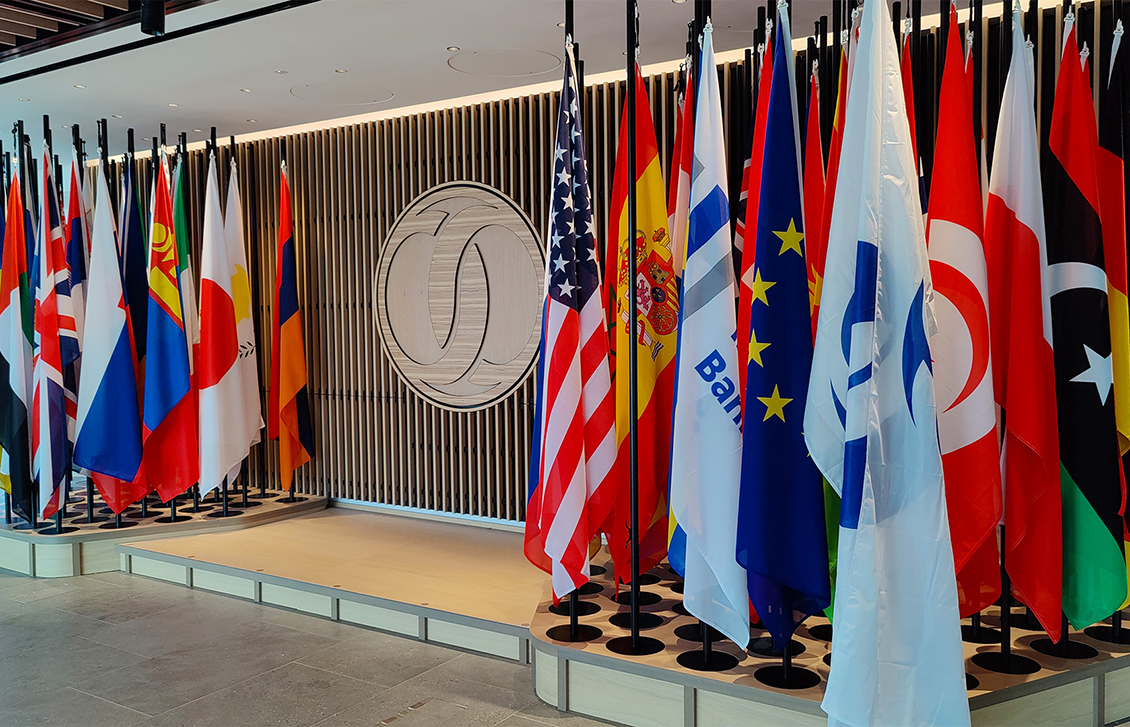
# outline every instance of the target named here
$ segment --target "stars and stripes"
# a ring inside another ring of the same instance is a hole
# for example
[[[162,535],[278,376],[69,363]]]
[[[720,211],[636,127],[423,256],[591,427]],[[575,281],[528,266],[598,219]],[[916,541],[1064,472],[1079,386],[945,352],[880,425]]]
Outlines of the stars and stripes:
[[[609,512],[614,498],[614,465],[616,460],[615,415],[609,364],[606,322],[593,229],[593,217],[572,54],[568,48],[555,148],[542,332],[542,360],[539,370],[538,402],[530,484],[536,487],[530,499],[526,525],[525,554],[531,562],[552,575],[555,599],[567,594],[589,580],[588,545]]]

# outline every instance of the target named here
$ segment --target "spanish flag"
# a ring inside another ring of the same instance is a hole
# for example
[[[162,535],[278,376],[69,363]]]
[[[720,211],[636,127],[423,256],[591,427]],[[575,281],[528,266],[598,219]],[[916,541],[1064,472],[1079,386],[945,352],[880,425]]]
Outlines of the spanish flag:
[[[273,311],[269,437],[279,441],[282,490],[291,490],[294,470],[312,458],[313,439],[307,381],[306,359],[300,307],[298,295],[296,249],[292,228],[290,191],[284,162],[281,169],[279,238]]]
[[[673,406],[674,366],[678,312],[678,286],[674,271],[665,189],[652,117],[644,81],[637,64],[635,75],[636,93],[636,168],[637,230],[628,229],[627,106],[620,127],[619,151],[613,186],[605,286],[608,293],[616,412],[619,482],[616,503],[604,527],[618,582],[630,582],[629,537],[631,514],[628,482],[629,463],[630,389],[629,346],[637,346],[638,397],[637,402],[640,547],[640,572],[645,572],[663,560],[667,549],[667,494]],[[633,325],[629,319],[630,295],[637,295],[637,319]],[[637,279],[629,280],[629,254],[636,254]]]

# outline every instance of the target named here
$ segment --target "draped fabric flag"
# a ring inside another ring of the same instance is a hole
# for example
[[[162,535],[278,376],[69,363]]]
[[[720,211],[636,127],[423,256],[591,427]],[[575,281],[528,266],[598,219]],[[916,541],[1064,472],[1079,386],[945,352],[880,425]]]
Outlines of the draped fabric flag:
[[[177,273],[183,308],[184,329],[189,353],[189,366],[191,385],[191,397],[195,405],[198,400],[198,384],[196,380],[196,360],[200,343],[199,311],[191,262],[190,253],[191,248],[186,196],[185,170],[188,156],[184,153],[178,153],[171,196],[177,255]]]
[[[815,339],[820,286],[823,281],[825,248],[809,242],[817,239],[823,226],[823,208],[825,196],[825,172],[820,121],[820,94],[817,63],[813,62],[810,74],[808,108],[805,130],[805,146],[803,180],[803,197],[805,244],[812,335]]]
[[[755,151],[763,149],[764,143],[763,103],[759,95],[756,107],[750,109],[751,117],[749,136],[745,141],[745,155],[742,168],[742,182],[734,213],[735,223],[734,248],[739,254],[744,250],[745,240],[754,236],[756,230],[750,229],[747,235],[746,221],[751,187],[757,184],[760,179],[760,152],[756,153],[758,168],[755,179],[751,180]],[[766,35],[768,40],[757,51],[761,63],[771,62],[772,19],[769,19],[769,28]],[[767,91],[772,69],[762,69],[758,85],[759,91]],[[756,205],[757,196],[758,190],[754,190],[754,204]],[[754,141],[760,138],[759,142]]]
[[[1109,314],[1097,166],[1098,140],[1093,104],[1081,64],[1074,28],[1068,15],[1049,137],[1049,154],[1045,155],[1045,206],[1054,351],[1063,519],[1063,611],[1072,625],[1079,629],[1110,616],[1127,598],[1127,573],[1123,549],[1122,490],[1118,471],[1119,454],[1112,383],[1111,323]]]
[[[992,380],[988,312],[988,282],[982,234],[982,205],[976,153],[956,8],[951,5],[947,47],[938,107],[937,143],[946,152],[937,156],[933,165],[928,222],[928,247],[938,329],[930,343],[934,361],[939,434],[961,615],[975,614],[993,603],[1001,593],[996,527],[1003,513],[1000,461]]]
[[[147,275],[148,259],[137,185],[132,164],[125,164],[124,169],[121,206],[119,217],[121,234],[118,242],[124,288],[124,297],[128,308],[136,358],[140,364],[144,361],[146,347],[147,317],[149,296]]]
[[[843,498],[832,650],[835,654],[823,702],[831,725],[969,725],[969,716],[955,574],[947,520],[928,339],[932,321],[931,281],[896,47],[886,2],[867,2],[864,10],[844,129],[845,139],[831,224],[825,281],[804,424],[805,438],[814,461]]]
[[[151,227],[149,257],[149,286],[143,407],[144,465],[149,482],[165,503],[184,492],[199,480],[199,460],[197,446],[196,403],[192,394],[190,355],[185,330],[185,313],[178,269],[178,247],[175,232],[167,162],[164,158],[158,166],[154,189],[154,206]]]
[[[694,132],[693,127],[694,87],[688,70],[686,87],[679,105],[676,128],[669,197],[669,227],[672,243],[674,270],[680,286],[685,266],[686,245],[689,228],[690,183],[692,163]],[[668,565],[681,576],[685,574],[685,555],[686,533],[679,525],[670,507],[670,484],[668,481]]]
[[[4,243],[3,264],[0,268],[0,382],[0,446],[3,450],[6,473],[8,477],[12,511],[29,522],[36,514],[32,467],[31,430],[32,372],[33,307],[30,298],[25,225],[27,220],[23,204],[18,169],[13,172],[8,201]]]
[[[1120,452],[1120,483],[1123,490],[1123,552],[1130,573],[1130,530],[1127,526],[1130,509],[1125,506],[1126,485],[1125,470],[1130,462],[1130,355],[1130,313],[1127,300],[1127,257],[1126,194],[1124,155],[1125,116],[1128,107],[1126,101],[1126,54],[1120,50],[1123,27],[1119,18],[1115,29],[1107,80],[1107,92],[1099,123],[1099,148],[1096,163],[1098,172],[1104,246],[1104,258],[1108,282],[1108,298],[1110,306],[1114,402]],[[1130,593],[1122,606],[1130,605]]]
[[[1050,290],[1046,287],[1048,250],[1045,240],[1044,206],[1039,165],[1039,139],[1034,111],[1035,70],[1031,50],[1026,47],[1019,11],[1013,19],[1012,58],[1002,97],[985,223],[985,252],[989,283],[989,311],[995,399],[1003,411],[1002,466],[1004,485],[1005,558],[1013,591],[1031,609],[1052,639],[1059,641],[1061,620],[1062,562],[1062,525]]]
[[[209,155],[204,205],[203,237],[201,257],[200,342],[198,357],[200,488],[203,495],[220,486],[231,471],[236,470],[250,451],[244,414],[243,373],[239,364],[239,346],[235,299],[232,288],[234,275],[228,252],[220,201],[214,149]]]
[[[82,186],[84,172],[80,164],[78,152],[72,149],[72,163],[70,175],[67,216],[67,222],[64,230],[66,242],[66,260],[70,274],[71,296],[73,304],[76,331],[81,351],[85,328],[85,296],[88,265],[90,238]]]
[[[631,514],[628,479],[630,469],[629,430],[633,415],[638,423],[638,505],[640,573],[648,571],[660,562],[667,553],[667,501],[676,342],[679,301],[678,282],[675,278],[662,171],[647,92],[637,63],[635,70],[636,98],[636,168],[631,175],[628,168],[628,107],[623,112],[612,195],[607,266],[605,283],[613,292],[611,354],[616,405],[617,470],[621,474],[614,507],[604,528],[618,583],[631,582],[630,547]],[[631,377],[629,347],[635,345],[637,353],[637,412],[630,409]],[[636,186],[636,230],[628,230],[627,197],[630,183]],[[629,255],[636,256],[637,274],[634,280],[629,279]],[[637,321],[630,323],[630,294],[637,300]]]
[[[735,558],[741,460],[741,410],[736,378],[739,365],[734,304],[735,291],[721,106],[712,42],[712,28],[709,21],[704,29],[701,68],[710,70],[698,76],[690,221],[680,321],[671,477],[672,511],[686,534],[684,604],[689,613],[717,629],[744,649],[749,639],[749,603],[746,591],[746,574]]]
[[[787,14],[781,11],[768,110],[757,221],[754,271],[765,287],[752,303],[748,351],[743,351],[747,371],[746,414],[743,427],[741,485],[737,529],[737,561],[746,569],[749,598],[778,649],[784,649],[800,622],[830,605],[830,588],[821,476],[807,452],[802,427],[812,356],[807,264],[804,255],[804,238],[799,121],[796,112],[794,69]]]
[[[231,277],[231,289],[235,314],[241,384],[244,431],[243,436],[249,450],[250,446],[261,441],[261,431],[264,426],[260,401],[257,344],[253,316],[249,269],[246,254],[243,225],[243,212],[239,190],[237,165],[233,157],[231,162],[229,182],[224,219],[224,233]]]
[[[754,267],[757,221],[762,174],[762,167],[765,145],[765,129],[773,71],[773,53],[772,20],[767,25],[765,46],[762,59],[758,89],[758,100],[755,116],[750,166],[747,174],[743,176],[743,186],[749,189],[745,210],[744,229],[752,231],[749,235],[751,244],[743,245],[739,267],[740,275],[736,329],[739,333],[738,350],[744,351],[748,342],[751,306],[754,299],[764,291],[764,282],[757,278]],[[738,384],[744,412],[746,389],[746,370],[744,364],[738,371]]]
[[[541,338],[542,362],[539,376],[530,481],[535,487],[527,508],[524,551],[531,563],[551,574],[555,601],[589,580],[588,546],[611,511],[617,497],[616,466],[616,410],[608,357],[606,319],[602,294],[581,117],[571,45],[567,46],[563,88],[558,115],[549,224],[550,238],[546,269]]]
[[[137,382],[137,366],[131,338],[130,311],[126,304],[120,252],[104,170],[100,165],[97,176],[98,198],[91,238],[89,316],[89,335],[84,349],[79,392],[77,432],[74,454],[75,463],[93,473],[93,481],[103,499],[115,513],[120,513],[148,493],[142,466],[142,428]]]
[[[904,24],[903,44],[901,51],[900,68],[904,98],[910,131],[911,148],[917,171],[919,165],[915,109],[915,96],[914,91],[911,44],[913,37],[913,27],[909,16]]]
[[[298,290],[296,249],[292,227],[290,191],[285,163],[281,167],[279,236],[273,310],[269,434],[270,438],[279,440],[281,475],[281,489],[292,489],[294,469],[311,460],[313,450],[313,434],[308,389],[305,348]]]
[[[38,507],[43,518],[52,517],[58,510],[70,481],[71,445],[68,429],[68,398],[78,393],[65,391],[64,370],[78,359],[79,351],[70,288],[70,273],[67,265],[63,226],[53,171],[54,167],[48,146],[44,145],[42,161],[40,225],[37,259],[39,274],[34,327],[36,345],[33,360],[33,401],[32,428],[33,470],[38,486]]]

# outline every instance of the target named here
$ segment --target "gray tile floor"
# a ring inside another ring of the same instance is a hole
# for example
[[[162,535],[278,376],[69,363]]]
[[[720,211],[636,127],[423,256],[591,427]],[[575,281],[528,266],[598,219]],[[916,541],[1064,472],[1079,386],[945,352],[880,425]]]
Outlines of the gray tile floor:
[[[555,710],[539,701],[533,692],[529,667],[120,573],[41,581],[0,570],[0,727],[232,726],[344,727],[394,724],[399,727],[470,725],[486,727],[595,727],[603,723]]]

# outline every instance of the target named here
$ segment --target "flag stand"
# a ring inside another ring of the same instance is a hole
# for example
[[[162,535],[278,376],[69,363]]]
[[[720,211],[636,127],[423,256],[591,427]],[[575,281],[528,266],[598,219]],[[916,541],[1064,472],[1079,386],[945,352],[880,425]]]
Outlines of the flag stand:
[[[1130,645],[1130,632],[1124,629],[1122,623],[1122,611],[1120,610],[1111,615],[1111,625],[1100,624],[1088,627],[1084,629],[1084,633],[1091,638],[1111,644],[1126,645]]]
[[[193,518],[188,515],[177,515],[177,503],[179,495],[171,498],[166,504],[169,508],[170,514],[156,519],[155,522],[165,524],[188,521]]]
[[[569,624],[554,626],[547,630],[546,634],[551,640],[573,643],[593,641],[603,635],[602,629],[588,624],[579,624],[579,615],[590,615],[599,611],[599,606],[594,611],[591,607],[596,604],[585,604],[590,608],[583,608],[579,596],[580,588],[572,590],[568,597],[568,608],[563,610],[560,606],[552,607],[550,610],[560,615],[567,609],[569,617]]]
[[[713,650],[713,642],[721,640],[723,636],[715,629],[700,620],[697,624],[681,626],[676,631],[676,635],[682,638],[701,641],[701,649],[684,652],[679,655],[676,660],[680,666],[697,671],[713,672],[729,670],[737,666],[739,662],[738,658],[729,653]]]
[[[638,452],[638,352],[634,340],[629,347],[629,410],[633,415],[629,417],[630,529],[630,567],[631,571],[629,623],[630,635],[613,638],[605,644],[610,651],[623,655],[643,656],[661,652],[665,647],[662,641],[640,634],[639,511]],[[637,257],[634,253],[634,240],[637,227],[636,138],[636,86],[635,79],[638,45],[638,13],[637,0],[626,0],[626,95],[625,102],[627,110],[627,165],[629,176],[626,205],[629,231],[628,280],[635,281],[637,277]],[[629,297],[629,321],[638,321],[638,306],[636,294],[632,293]]]
[[[1098,651],[1090,645],[1070,639],[1070,629],[1066,614],[1061,614],[1061,639],[1057,642],[1052,642],[1049,637],[1038,638],[1031,642],[1031,648],[1045,655],[1070,660],[1083,660],[1097,657]]]
[[[243,514],[242,510],[229,509],[229,497],[228,493],[229,483],[229,476],[225,476],[220,486],[214,490],[220,498],[221,504],[221,511],[211,513],[206,517],[215,518],[224,518],[238,516]]]
[[[1012,644],[1011,627],[1012,605],[1011,584],[1006,565],[1007,540],[1005,526],[1001,523],[999,541],[1002,545],[1000,556],[1000,570],[1002,589],[1000,617],[1000,651],[980,652],[971,657],[972,663],[987,670],[999,673],[1020,675],[1036,673],[1040,668],[1039,664],[1030,658],[1011,653]],[[1004,417],[1002,412],[1002,429]]]

